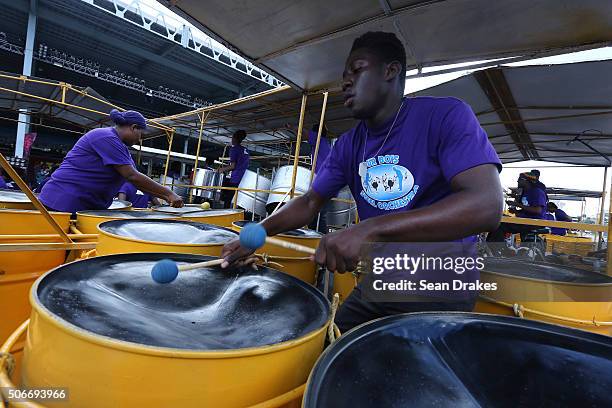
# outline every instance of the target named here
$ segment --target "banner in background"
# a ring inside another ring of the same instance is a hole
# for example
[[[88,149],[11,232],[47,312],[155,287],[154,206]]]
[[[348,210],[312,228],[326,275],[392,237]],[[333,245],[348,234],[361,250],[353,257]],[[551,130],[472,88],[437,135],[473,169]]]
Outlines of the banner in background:
[[[28,159],[33,144],[37,136],[37,132],[29,132],[31,133],[26,133],[24,136],[24,147],[23,158]]]

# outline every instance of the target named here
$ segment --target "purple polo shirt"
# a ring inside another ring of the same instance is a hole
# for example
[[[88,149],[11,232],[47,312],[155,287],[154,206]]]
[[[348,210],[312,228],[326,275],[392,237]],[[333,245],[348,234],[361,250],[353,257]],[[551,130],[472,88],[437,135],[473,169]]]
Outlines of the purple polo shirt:
[[[545,219],[546,210],[547,202],[547,196],[544,190],[535,186],[523,191],[520,201],[525,206],[540,206],[541,210],[540,214],[535,214],[524,211],[519,211],[517,214],[518,217],[526,218],[541,219]]]
[[[238,145],[239,146],[232,146],[230,150],[230,162],[235,163],[235,167],[231,174],[230,182],[232,183],[239,184],[245,172],[248,167],[250,159],[249,154],[246,148],[242,146]]]
[[[329,154],[331,150],[331,146],[329,140],[325,137],[321,136],[316,164],[315,167],[315,173],[318,174]],[[311,158],[314,162],[314,156],[316,145],[317,137],[318,133],[311,130],[308,134],[308,142],[311,147]]]
[[[99,210],[108,208],[125,179],[115,170],[114,165],[135,165],[127,147],[120,139],[115,129],[110,127],[95,129],[82,136],[68,153],[60,166],[53,174],[50,179],[44,186],[39,197],[43,204],[58,211],[73,212],[84,210]]]
[[[415,97],[406,99],[387,141],[383,144],[394,118],[379,128],[369,130],[363,121],[354,128],[341,136],[332,149],[330,155],[311,186],[317,193],[327,198],[333,197],[347,184],[356,200],[360,219],[365,219],[386,214],[425,207],[446,197],[452,193],[450,182],[454,176],[473,167],[485,164],[494,164],[501,170],[500,160],[468,104],[454,98]]]
[[[118,192],[126,194],[126,200],[132,203],[133,208],[148,208],[149,201],[151,200],[151,195],[140,191],[132,184],[126,181],[121,187]]]

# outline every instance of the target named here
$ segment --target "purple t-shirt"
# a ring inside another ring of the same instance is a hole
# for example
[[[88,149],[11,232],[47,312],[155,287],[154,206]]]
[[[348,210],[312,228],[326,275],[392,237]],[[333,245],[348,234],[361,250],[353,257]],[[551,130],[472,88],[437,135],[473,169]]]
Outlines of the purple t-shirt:
[[[332,149],[330,155],[311,186],[318,193],[327,198],[334,197],[343,186],[348,185],[357,202],[359,217],[364,220],[372,217],[424,207],[436,202],[451,194],[450,182],[454,176],[468,169],[484,164],[494,164],[501,169],[500,161],[469,105],[455,98],[416,97],[406,99],[387,141],[383,144],[394,118],[378,129],[368,129],[363,120],[354,128],[341,136]]]
[[[232,146],[230,150],[230,161],[235,163],[235,167],[231,174],[230,182],[238,184],[241,180],[245,172],[248,167],[250,159],[249,154],[246,148],[242,146],[238,145],[239,146]]]
[[[149,201],[151,200],[151,195],[140,191],[132,184],[126,181],[121,187],[117,193],[124,193],[126,196],[126,200],[132,203],[133,208],[148,208]]]
[[[53,209],[68,212],[74,212],[84,210],[99,210],[108,208],[125,179],[115,170],[114,165],[135,165],[127,147],[120,139],[115,129],[110,127],[91,130],[79,139],[75,145],[68,153],[58,169],[54,172],[50,179],[44,186],[39,197],[43,204]]]
[[[8,188],[6,183],[3,177],[1,175],[0,178],[0,189],[6,189]]]
[[[559,209],[557,209],[554,214],[548,213],[548,219],[551,219],[557,221],[572,222],[572,219],[563,210]],[[566,235],[567,231],[565,228],[563,228],[551,227],[551,233],[555,235]]]
[[[544,190],[540,188],[536,187],[531,187],[531,188],[524,190],[521,196],[520,200],[523,205],[531,207],[534,206],[540,206],[542,211],[538,214],[535,214],[524,211],[519,211],[517,214],[518,217],[526,218],[541,219],[546,219],[545,217],[547,202],[547,196]]]
[[[331,150],[331,146],[329,140],[325,137],[321,136],[319,147],[318,155],[315,167],[315,173],[319,172],[328,156]],[[311,157],[314,161],[314,156],[316,145],[317,137],[318,133],[311,130],[308,134],[308,142],[311,147]]]

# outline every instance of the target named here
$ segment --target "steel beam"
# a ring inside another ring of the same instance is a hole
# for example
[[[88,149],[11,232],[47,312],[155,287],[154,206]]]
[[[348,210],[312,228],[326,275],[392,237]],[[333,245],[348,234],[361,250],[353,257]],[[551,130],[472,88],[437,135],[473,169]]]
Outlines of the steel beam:
[[[539,156],[531,139],[529,133],[524,124],[520,112],[514,109],[517,105],[513,96],[509,85],[501,68],[493,68],[482,71],[478,71],[473,74],[483,91],[497,112],[520,152],[526,160],[538,160]]]

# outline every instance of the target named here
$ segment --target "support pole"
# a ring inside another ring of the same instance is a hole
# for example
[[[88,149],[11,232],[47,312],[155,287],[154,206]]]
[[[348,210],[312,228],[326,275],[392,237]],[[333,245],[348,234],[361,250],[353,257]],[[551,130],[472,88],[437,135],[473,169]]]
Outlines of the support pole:
[[[324,99],[323,100],[322,109],[320,118],[318,131],[314,154],[312,161],[312,165],[310,179],[310,183],[312,184],[314,178],[314,174],[317,161],[320,143],[325,116],[328,98],[328,91],[323,94]]]
[[[604,223],[605,205],[606,189],[607,183],[607,179],[608,167],[604,167],[604,172],[602,190],[602,196],[600,201],[600,205],[598,221],[600,225]],[[601,249],[601,245],[603,244],[603,233],[599,232],[598,235],[598,249]]]
[[[29,188],[8,162],[4,156],[0,152],[0,165],[5,171],[17,184],[21,190],[26,194],[33,204],[41,213],[65,243],[72,243],[72,241],[65,232],[59,225],[54,218],[50,215],[48,211]]]
[[[141,166],[142,162],[142,137],[139,141],[139,149],[137,155],[137,162],[138,166]]]
[[[608,221],[607,228],[608,226],[607,235],[607,274],[612,276],[612,248],[611,244],[612,230],[611,214],[612,204],[612,187],[611,185],[610,194],[610,202],[611,206],[609,206],[608,211]]]
[[[26,37],[26,41],[24,51],[23,67],[22,74],[25,76],[31,76],[33,62],[34,42],[36,33],[37,17],[37,0],[30,0],[30,4]],[[24,157],[24,150],[25,134],[29,132],[30,128],[30,116],[27,109],[19,109],[18,121],[16,138],[14,156],[20,158]]]
[[[196,173],[198,168],[200,152],[202,137],[204,124],[208,118],[210,111],[204,117],[204,113],[197,115],[200,120],[200,125],[199,129],[198,142],[197,146],[196,153],[195,163],[192,176],[191,184],[195,186],[195,181]],[[189,203],[193,203],[193,189],[189,189]]]
[[[187,154],[188,151],[189,137],[187,136],[184,141],[183,152],[185,154]],[[182,178],[185,174],[186,170],[186,163],[182,162],[181,163],[181,176]]]
[[[290,194],[291,200],[294,196],[295,190],[295,184],[296,180],[300,149],[303,129],[303,125],[306,107],[307,101],[307,95],[305,92],[302,96],[302,100],[300,114],[297,136],[295,151],[295,156],[293,166],[292,182],[291,185]]]
[[[171,130],[168,136],[168,141],[169,145],[168,147],[168,151],[165,164],[163,185],[166,186],[167,182],[167,177],[170,158],[174,134],[174,130]]]

